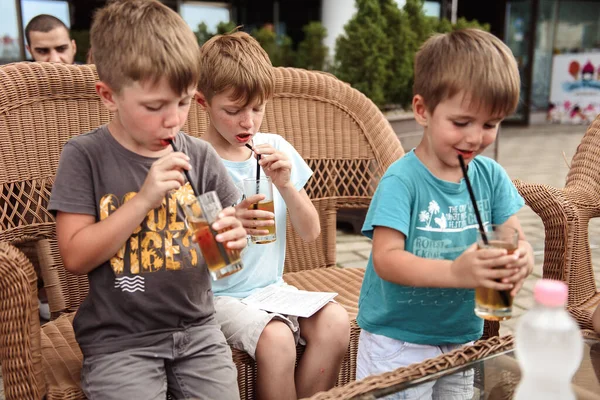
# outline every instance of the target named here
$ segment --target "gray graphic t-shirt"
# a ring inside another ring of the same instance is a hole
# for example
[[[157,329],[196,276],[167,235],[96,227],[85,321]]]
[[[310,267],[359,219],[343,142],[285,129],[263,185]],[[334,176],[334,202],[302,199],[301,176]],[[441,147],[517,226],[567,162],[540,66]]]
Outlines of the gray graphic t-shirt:
[[[88,295],[77,312],[74,321],[76,338],[85,355],[109,353],[133,347],[147,346],[160,340],[173,331],[205,323],[211,319],[214,312],[210,278],[199,248],[191,239],[191,234],[186,228],[177,198],[193,196],[191,186],[187,183],[182,188],[167,195],[160,207],[150,211],[142,222],[114,256],[88,274],[90,288]],[[64,146],[48,209],[54,211],[94,215],[97,222],[106,219],[140,190],[154,159],[141,156],[126,149],[113,138],[106,125],[72,139]],[[223,205],[231,205],[240,196],[216,152],[208,143],[180,132],[175,139],[179,149],[190,157],[192,166],[190,177],[199,193],[216,190]]]

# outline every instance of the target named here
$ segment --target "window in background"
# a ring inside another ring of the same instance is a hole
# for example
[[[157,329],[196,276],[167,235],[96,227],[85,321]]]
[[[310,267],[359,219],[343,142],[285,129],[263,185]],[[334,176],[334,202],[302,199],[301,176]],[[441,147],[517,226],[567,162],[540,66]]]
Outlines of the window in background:
[[[441,6],[440,2],[436,1],[426,1],[425,0],[423,9],[425,14],[425,15],[440,18],[441,14]]]
[[[532,86],[531,107],[532,111],[545,110],[548,108],[549,102],[553,54],[554,39],[556,31],[559,0],[541,0],[539,3],[539,9],[537,19],[537,25],[535,41],[533,70],[532,77]]]
[[[600,46],[600,25],[598,16],[600,15],[600,3],[584,1],[559,2],[558,21],[558,25],[554,47],[561,53],[588,51],[596,51]]]
[[[220,3],[193,1],[186,1],[181,4],[179,8],[179,13],[194,32],[198,31],[198,25],[203,22],[206,24],[209,32],[216,32],[217,25],[221,22],[230,22],[230,9],[228,3]]]
[[[425,14],[425,15],[440,18],[441,14],[441,5],[439,0],[437,1],[424,1],[423,10]],[[398,7],[403,8],[406,3],[406,0],[395,0],[398,5]]]
[[[21,5],[23,21],[23,33],[25,28],[25,27],[33,17],[42,14],[46,14],[54,16],[62,21],[66,26],[70,28],[70,14],[68,1],[60,0],[21,0]],[[26,53],[27,58],[31,59],[31,55],[27,50]],[[23,42],[26,44],[26,38],[23,38]]]
[[[19,61],[21,56],[21,50],[19,38],[18,15],[17,16],[16,0],[2,0],[0,3],[0,64]]]

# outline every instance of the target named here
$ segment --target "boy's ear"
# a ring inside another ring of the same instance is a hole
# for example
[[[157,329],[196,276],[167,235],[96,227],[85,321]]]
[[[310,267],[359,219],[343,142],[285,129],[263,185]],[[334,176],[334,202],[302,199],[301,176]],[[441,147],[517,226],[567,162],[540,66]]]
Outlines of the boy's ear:
[[[420,95],[416,95],[413,97],[412,106],[413,112],[416,122],[423,127],[427,127],[428,120],[428,114],[423,97]]]
[[[97,81],[95,85],[96,91],[103,103],[108,110],[112,112],[117,112],[117,106],[114,99],[114,93],[112,89],[105,83],[101,81]]]
[[[207,104],[206,98],[205,97],[202,92],[198,91],[197,91],[195,95],[196,100],[201,107],[206,108]]]

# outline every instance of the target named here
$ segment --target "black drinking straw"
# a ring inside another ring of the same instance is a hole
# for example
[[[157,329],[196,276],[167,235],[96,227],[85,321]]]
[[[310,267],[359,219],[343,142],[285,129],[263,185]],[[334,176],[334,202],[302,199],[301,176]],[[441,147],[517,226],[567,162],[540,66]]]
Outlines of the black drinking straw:
[[[260,181],[259,183],[260,177],[260,167],[259,163],[260,159],[260,154],[255,153],[257,162],[256,169],[256,193],[258,196],[260,189]],[[251,145],[247,143],[244,145],[251,150],[254,151]],[[255,211],[258,207],[258,203],[254,203],[253,209],[254,207]]]
[[[477,204],[473,190],[469,179],[466,166],[463,157],[459,153],[458,157],[463,174],[467,187],[468,191],[474,210],[475,214],[479,227],[479,229],[484,245],[488,246],[489,242],[485,231],[481,217]],[[510,306],[510,299],[508,298],[508,294],[504,291],[498,291],[503,302],[506,307]]]
[[[230,260],[227,253],[224,248],[222,243],[217,241],[216,238],[217,232],[212,228],[211,224],[208,224],[209,229],[214,238],[220,253],[226,265],[230,265]],[[199,196],[197,191],[191,179],[190,178],[188,170],[184,169],[184,174],[187,180],[191,187],[195,197],[198,198]],[[168,141],[170,144],[174,152],[178,152],[179,151],[176,146],[173,140],[169,139]]]

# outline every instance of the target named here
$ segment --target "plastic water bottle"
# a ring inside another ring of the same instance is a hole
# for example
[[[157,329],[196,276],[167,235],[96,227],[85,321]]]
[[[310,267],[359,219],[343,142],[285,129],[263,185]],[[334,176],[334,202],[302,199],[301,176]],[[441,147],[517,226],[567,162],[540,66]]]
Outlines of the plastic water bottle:
[[[534,293],[536,305],[521,317],[515,331],[516,355],[521,371],[521,380],[517,388],[515,400],[575,400],[575,395],[571,387],[571,381],[581,362],[583,355],[583,340],[578,325],[565,309],[565,305],[567,301],[567,285],[561,281],[542,279],[535,284]]]

